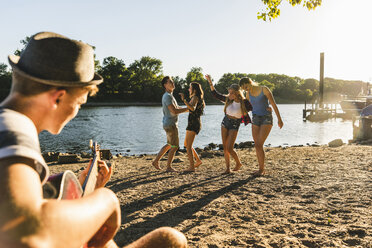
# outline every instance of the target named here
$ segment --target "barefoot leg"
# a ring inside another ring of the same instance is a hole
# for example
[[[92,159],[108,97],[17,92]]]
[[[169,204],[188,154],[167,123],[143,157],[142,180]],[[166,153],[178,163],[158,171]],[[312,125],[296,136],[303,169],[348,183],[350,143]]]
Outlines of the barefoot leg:
[[[252,135],[255,143],[255,147],[257,159],[258,160],[259,168],[258,174],[262,175],[264,173],[265,167],[264,161],[265,159],[265,154],[263,146],[266,139],[271,131],[272,125],[263,125],[259,126],[255,125],[252,125]]]
[[[152,166],[159,170],[160,170],[159,161],[162,157],[171,147],[171,146],[167,144],[168,145],[164,145],[161,149],[152,163]]]
[[[221,133],[223,145],[224,155],[226,165],[226,169],[224,173],[224,174],[231,173],[230,164],[230,154],[228,148],[228,142],[229,130],[222,126],[221,129]]]
[[[197,134],[193,131],[186,130],[185,143],[186,148],[189,161],[189,166],[187,170],[185,171],[195,171],[194,160],[193,154],[193,150],[192,146],[194,139],[196,135]]]
[[[166,170],[168,172],[174,172],[176,171],[171,165],[172,162],[176,151],[177,151],[178,147],[171,147],[168,153],[167,167]]]

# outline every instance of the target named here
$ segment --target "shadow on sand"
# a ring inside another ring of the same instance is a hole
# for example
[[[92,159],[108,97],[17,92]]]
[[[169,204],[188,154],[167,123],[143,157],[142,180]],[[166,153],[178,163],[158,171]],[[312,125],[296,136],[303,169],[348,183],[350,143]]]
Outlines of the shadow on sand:
[[[185,220],[190,219],[195,219],[194,214],[214,200],[225,194],[237,189],[242,186],[253,180],[255,177],[250,177],[246,179],[240,180],[218,190],[209,193],[199,199],[174,208],[166,212],[159,214],[153,218],[144,221],[139,223],[136,223],[121,231],[116,236],[117,245],[125,245],[139,238],[145,234],[153,230],[162,226],[176,226]],[[194,183],[186,184],[174,189],[165,191],[163,193],[142,199],[138,201],[122,206],[122,212],[123,222],[131,221],[134,217],[125,219],[125,212],[134,212],[130,210],[138,211],[158,202],[169,199],[171,197],[182,194],[185,190],[202,186],[209,183],[213,180],[223,176],[219,175],[208,178],[205,180],[198,183]],[[198,225],[196,221],[194,225],[186,228],[189,230]]]

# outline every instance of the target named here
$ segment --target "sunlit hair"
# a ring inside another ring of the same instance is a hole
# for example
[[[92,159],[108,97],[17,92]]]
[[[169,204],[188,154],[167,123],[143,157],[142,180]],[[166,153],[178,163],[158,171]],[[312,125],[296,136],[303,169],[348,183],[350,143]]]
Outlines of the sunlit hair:
[[[162,80],[161,84],[162,82],[162,86],[165,90],[165,86],[164,85],[169,81],[167,80],[172,80],[170,76],[166,76],[165,77],[164,76]]]
[[[49,85],[40,83],[31,79],[26,78],[20,75],[13,71],[13,78],[12,83],[11,92],[16,92],[24,96],[33,96],[49,91],[53,89],[64,90],[66,90],[67,93],[71,93],[76,90],[81,89],[85,89],[89,92],[89,96],[95,96],[98,91],[98,87],[95,85],[84,86],[76,87],[62,87]]]
[[[202,101],[202,111],[203,111],[205,106],[204,95],[203,88],[202,90],[201,84],[200,84],[196,82],[192,82],[190,83],[192,90],[192,94],[198,97],[199,101]]]
[[[245,117],[248,113],[245,106],[244,102],[245,98],[241,90],[235,90],[231,88],[230,88],[237,97],[240,103],[241,111]],[[230,100],[229,97],[226,97],[225,105],[224,110],[225,114],[228,106],[233,103],[234,100]]]

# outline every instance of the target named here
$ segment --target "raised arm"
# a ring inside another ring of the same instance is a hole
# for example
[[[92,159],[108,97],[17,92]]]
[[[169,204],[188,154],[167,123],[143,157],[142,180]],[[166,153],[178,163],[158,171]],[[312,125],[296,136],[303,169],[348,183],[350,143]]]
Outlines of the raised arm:
[[[120,207],[118,199],[113,192],[105,188],[101,188],[96,190],[91,194],[83,198],[71,200],[65,200],[43,199],[42,188],[38,174],[30,165],[35,162],[28,159],[13,158],[0,160],[0,167],[3,168],[0,174],[0,244],[9,244],[9,247],[20,247],[25,245],[29,247],[80,247],[89,241],[90,245],[99,247],[110,241],[114,236],[120,226]]]
[[[206,74],[205,77],[207,80],[209,84],[211,91],[215,91],[215,90],[214,86],[212,82],[209,74]]]
[[[190,100],[190,102],[186,102],[188,101],[186,100],[183,93],[180,93],[181,100],[182,100],[190,111],[194,111],[197,105],[198,101],[199,100],[197,96],[193,96]]]
[[[280,113],[273,96],[272,93],[269,88],[265,87],[264,86],[263,91],[264,95],[267,97],[276,114],[278,120],[278,124],[279,128],[282,128],[283,124],[283,122]]]
[[[208,75],[205,75],[206,78],[210,86],[211,92],[213,96],[213,97],[222,102],[225,103],[226,99],[227,96],[220,93],[215,89],[211,80],[210,75],[206,74]]]

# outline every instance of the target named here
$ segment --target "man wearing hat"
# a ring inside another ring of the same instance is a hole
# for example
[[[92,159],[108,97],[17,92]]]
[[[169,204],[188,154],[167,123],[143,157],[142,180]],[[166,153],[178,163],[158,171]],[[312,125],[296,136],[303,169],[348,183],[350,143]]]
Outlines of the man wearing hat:
[[[75,117],[81,105],[87,101],[88,95],[94,95],[98,90],[97,86],[103,81],[102,77],[94,72],[93,48],[85,43],[70,39],[59,34],[48,32],[41,32],[32,36],[27,46],[20,56],[9,56],[9,62],[13,69],[12,87],[9,95],[0,105],[0,247],[82,247],[85,243],[90,247],[118,247],[112,240],[120,226],[121,220],[119,200],[112,191],[103,187],[111,176],[112,172],[103,161],[99,161],[99,170],[95,191],[83,198],[71,200],[56,200],[43,198],[42,187],[49,175],[48,167],[41,155],[38,136],[41,131],[46,130],[53,134],[58,134],[69,121]],[[164,227],[155,230],[129,245],[131,247],[187,247],[187,242],[183,234],[171,228]],[[85,173],[78,180],[83,182]]]

